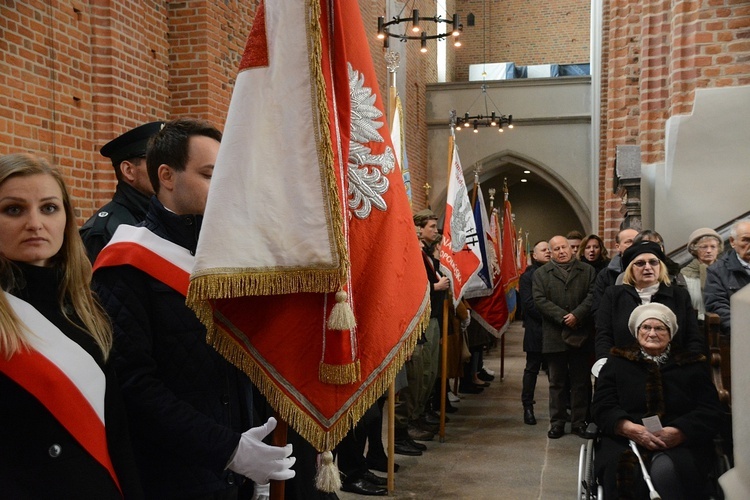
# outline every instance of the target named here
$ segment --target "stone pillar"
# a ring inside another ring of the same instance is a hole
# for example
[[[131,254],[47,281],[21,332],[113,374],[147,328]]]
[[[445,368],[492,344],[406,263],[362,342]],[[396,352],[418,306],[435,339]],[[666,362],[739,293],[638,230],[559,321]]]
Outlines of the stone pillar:
[[[642,231],[641,192],[641,151],[640,146],[624,145],[616,147],[615,171],[616,176],[613,188],[614,193],[621,197],[622,201],[621,212],[624,218],[620,229],[631,228]]]
[[[747,431],[747,424],[750,419],[750,397],[746,389],[750,386],[750,372],[746,363],[750,356],[750,286],[745,286],[743,289],[733,294],[730,301],[732,341],[731,347],[732,385],[731,389],[732,405],[732,418],[734,449],[734,467],[720,477],[719,481],[727,500],[737,500],[750,498],[750,435]]]

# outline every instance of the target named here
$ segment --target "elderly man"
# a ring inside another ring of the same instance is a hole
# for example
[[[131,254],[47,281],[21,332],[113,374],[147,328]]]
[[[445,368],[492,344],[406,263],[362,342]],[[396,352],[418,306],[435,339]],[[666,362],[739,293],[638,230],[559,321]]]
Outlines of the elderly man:
[[[532,292],[535,304],[543,319],[542,325],[543,337],[542,351],[548,362],[550,383],[549,392],[549,408],[551,425],[547,435],[551,439],[559,439],[564,433],[564,426],[567,419],[566,404],[566,379],[570,378],[570,393],[572,432],[582,437],[586,436],[586,422],[590,399],[591,386],[589,372],[590,365],[589,360],[592,348],[593,326],[590,313],[595,272],[593,267],[574,259],[571,247],[564,236],[555,236],[549,242],[551,261],[538,269],[532,277]]]
[[[718,314],[721,319],[721,328],[723,333],[730,334],[730,298],[737,291],[750,283],[750,220],[737,221],[731,228],[729,243],[734,251],[728,251],[712,265],[708,268],[704,293],[706,305],[706,311]]]
[[[592,316],[595,316],[600,302],[606,288],[615,284],[618,276],[624,271],[621,259],[622,255],[632,244],[638,233],[636,229],[627,228],[620,231],[615,238],[615,249],[616,253],[606,268],[602,269],[596,276],[592,303]]]

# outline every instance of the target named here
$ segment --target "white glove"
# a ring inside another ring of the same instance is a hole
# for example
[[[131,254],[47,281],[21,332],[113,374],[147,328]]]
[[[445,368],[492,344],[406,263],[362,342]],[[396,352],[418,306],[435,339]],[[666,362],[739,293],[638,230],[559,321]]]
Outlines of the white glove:
[[[460,325],[462,329],[467,329],[471,322],[471,316],[468,316],[466,319],[462,320],[461,319]]]
[[[281,481],[289,479],[295,476],[295,471],[291,469],[297,459],[291,456],[293,449],[291,444],[281,447],[271,446],[263,443],[262,439],[269,435],[275,428],[277,424],[276,419],[272,417],[262,426],[252,428],[242,434],[240,441],[227,467],[230,470],[249,478],[257,484],[266,484],[271,480],[277,480]]]
[[[269,500],[270,496],[270,485],[264,485],[254,484],[254,492],[251,500]]]

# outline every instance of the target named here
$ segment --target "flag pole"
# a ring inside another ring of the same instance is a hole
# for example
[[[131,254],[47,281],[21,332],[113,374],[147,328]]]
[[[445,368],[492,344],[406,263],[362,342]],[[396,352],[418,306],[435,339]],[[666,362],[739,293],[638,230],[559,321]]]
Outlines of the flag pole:
[[[275,411],[274,416],[277,421],[277,425],[272,434],[271,440],[273,446],[282,447],[286,446],[287,442],[287,435],[288,425],[286,421],[282,419],[279,413]],[[283,500],[285,497],[285,481],[270,480],[270,492],[269,496],[270,500]]]
[[[388,414],[387,443],[387,489],[389,495],[393,495],[395,488],[395,404],[396,398],[395,379],[389,385],[387,393],[387,410]],[[388,49],[384,55],[386,61],[389,74],[389,81],[388,98],[386,104],[386,118],[390,129],[392,126],[395,102],[396,82],[396,71],[398,68],[400,56],[399,54]],[[404,168],[400,164],[398,168]]]
[[[443,310],[443,323],[441,335],[441,347],[440,404],[439,439],[441,443],[445,442],[446,395],[447,381],[447,359],[448,327],[449,307],[453,304],[448,293],[444,299]],[[449,178],[452,164],[453,152],[455,137],[454,127],[451,125],[450,130],[448,154],[448,174],[447,178]]]

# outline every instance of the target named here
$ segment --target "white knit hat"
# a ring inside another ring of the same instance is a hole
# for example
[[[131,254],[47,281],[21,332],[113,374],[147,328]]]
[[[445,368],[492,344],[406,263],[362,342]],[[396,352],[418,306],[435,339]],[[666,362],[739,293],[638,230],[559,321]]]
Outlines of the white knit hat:
[[[678,329],[677,319],[673,311],[668,307],[659,303],[648,303],[650,304],[640,305],[633,310],[629,318],[628,325],[630,331],[633,336],[637,338],[637,332],[642,323],[649,319],[656,319],[661,321],[669,328],[671,340],[674,337]]]

